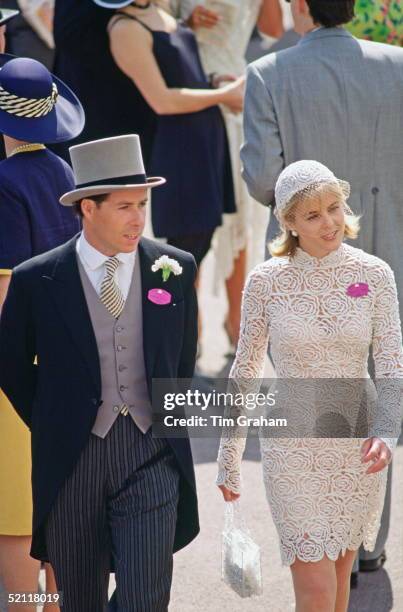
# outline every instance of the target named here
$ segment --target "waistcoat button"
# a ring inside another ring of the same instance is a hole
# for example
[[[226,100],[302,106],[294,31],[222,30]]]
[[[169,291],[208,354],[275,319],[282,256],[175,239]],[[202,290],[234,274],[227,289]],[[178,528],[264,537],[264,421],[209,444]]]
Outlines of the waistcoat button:
[[[113,412],[116,413],[118,413],[120,411],[120,407],[116,405],[113,407]]]

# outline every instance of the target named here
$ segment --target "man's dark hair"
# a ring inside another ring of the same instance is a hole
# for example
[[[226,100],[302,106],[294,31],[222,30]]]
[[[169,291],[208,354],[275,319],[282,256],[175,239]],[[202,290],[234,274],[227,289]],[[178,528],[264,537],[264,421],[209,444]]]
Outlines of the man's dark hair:
[[[102,203],[107,198],[109,194],[99,194],[101,195],[96,195],[88,196],[87,198],[83,198],[76,202],[73,206],[73,210],[74,214],[78,216],[81,220],[83,217],[83,215],[81,207],[81,203],[83,199],[89,199],[95,202],[96,206],[99,207]]]
[[[355,0],[306,0],[312,18],[314,23],[329,28],[345,24],[351,21],[354,16],[354,8]]]

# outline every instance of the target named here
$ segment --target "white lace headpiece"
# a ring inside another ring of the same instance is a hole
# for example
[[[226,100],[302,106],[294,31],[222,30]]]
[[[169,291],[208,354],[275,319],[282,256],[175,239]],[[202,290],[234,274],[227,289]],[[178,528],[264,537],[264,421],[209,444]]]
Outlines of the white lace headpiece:
[[[277,214],[281,213],[287,206],[290,201],[296,194],[301,193],[301,195],[311,189],[324,184],[334,184],[340,187],[346,199],[350,196],[350,186],[348,182],[340,180],[324,165],[319,162],[312,160],[302,160],[290,164],[280,173],[275,186],[275,194],[276,210]]]

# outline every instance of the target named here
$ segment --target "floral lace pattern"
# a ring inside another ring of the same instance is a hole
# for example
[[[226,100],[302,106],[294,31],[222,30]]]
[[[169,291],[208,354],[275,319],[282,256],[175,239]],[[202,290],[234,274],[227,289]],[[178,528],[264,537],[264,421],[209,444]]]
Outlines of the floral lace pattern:
[[[385,262],[343,243],[340,248],[319,260],[298,249],[294,258],[273,258],[256,267],[248,277],[243,299],[241,333],[236,356],[230,375],[231,379],[262,379],[265,356],[269,340],[276,373],[279,378],[325,378],[366,379],[369,349],[372,344],[376,380],[393,379],[401,383],[403,376],[403,353],[396,288],[393,273]],[[265,486],[272,514],[279,536],[283,563],[290,566],[296,558],[306,561],[319,561],[325,553],[332,561],[347,549],[355,550],[363,543],[366,550],[373,550],[378,532],[384,499],[387,470],[366,476],[367,465],[360,462],[361,438],[262,438],[260,442]],[[224,432],[218,456],[219,470],[217,482],[239,493],[241,485],[240,468],[246,438]],[[366,282],[370,290],[365,296],[353,297],[346,291],[351,284]],[[393,446],[393,439],[385,439],[389,446]]]

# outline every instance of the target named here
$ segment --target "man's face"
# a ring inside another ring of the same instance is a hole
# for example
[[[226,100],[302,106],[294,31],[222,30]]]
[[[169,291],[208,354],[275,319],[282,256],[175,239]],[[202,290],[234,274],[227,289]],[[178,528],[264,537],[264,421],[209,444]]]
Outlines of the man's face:
[[[135,189],[123,189],[110,193],[103,202],[97,205],[91,198],[82,200],[81,207],[83,214],[83,226],[85,236],[92,246],[107,256],[113,256],[118,253],[128,253],[136,250],[145,225],[148,188],[137,188]]]

